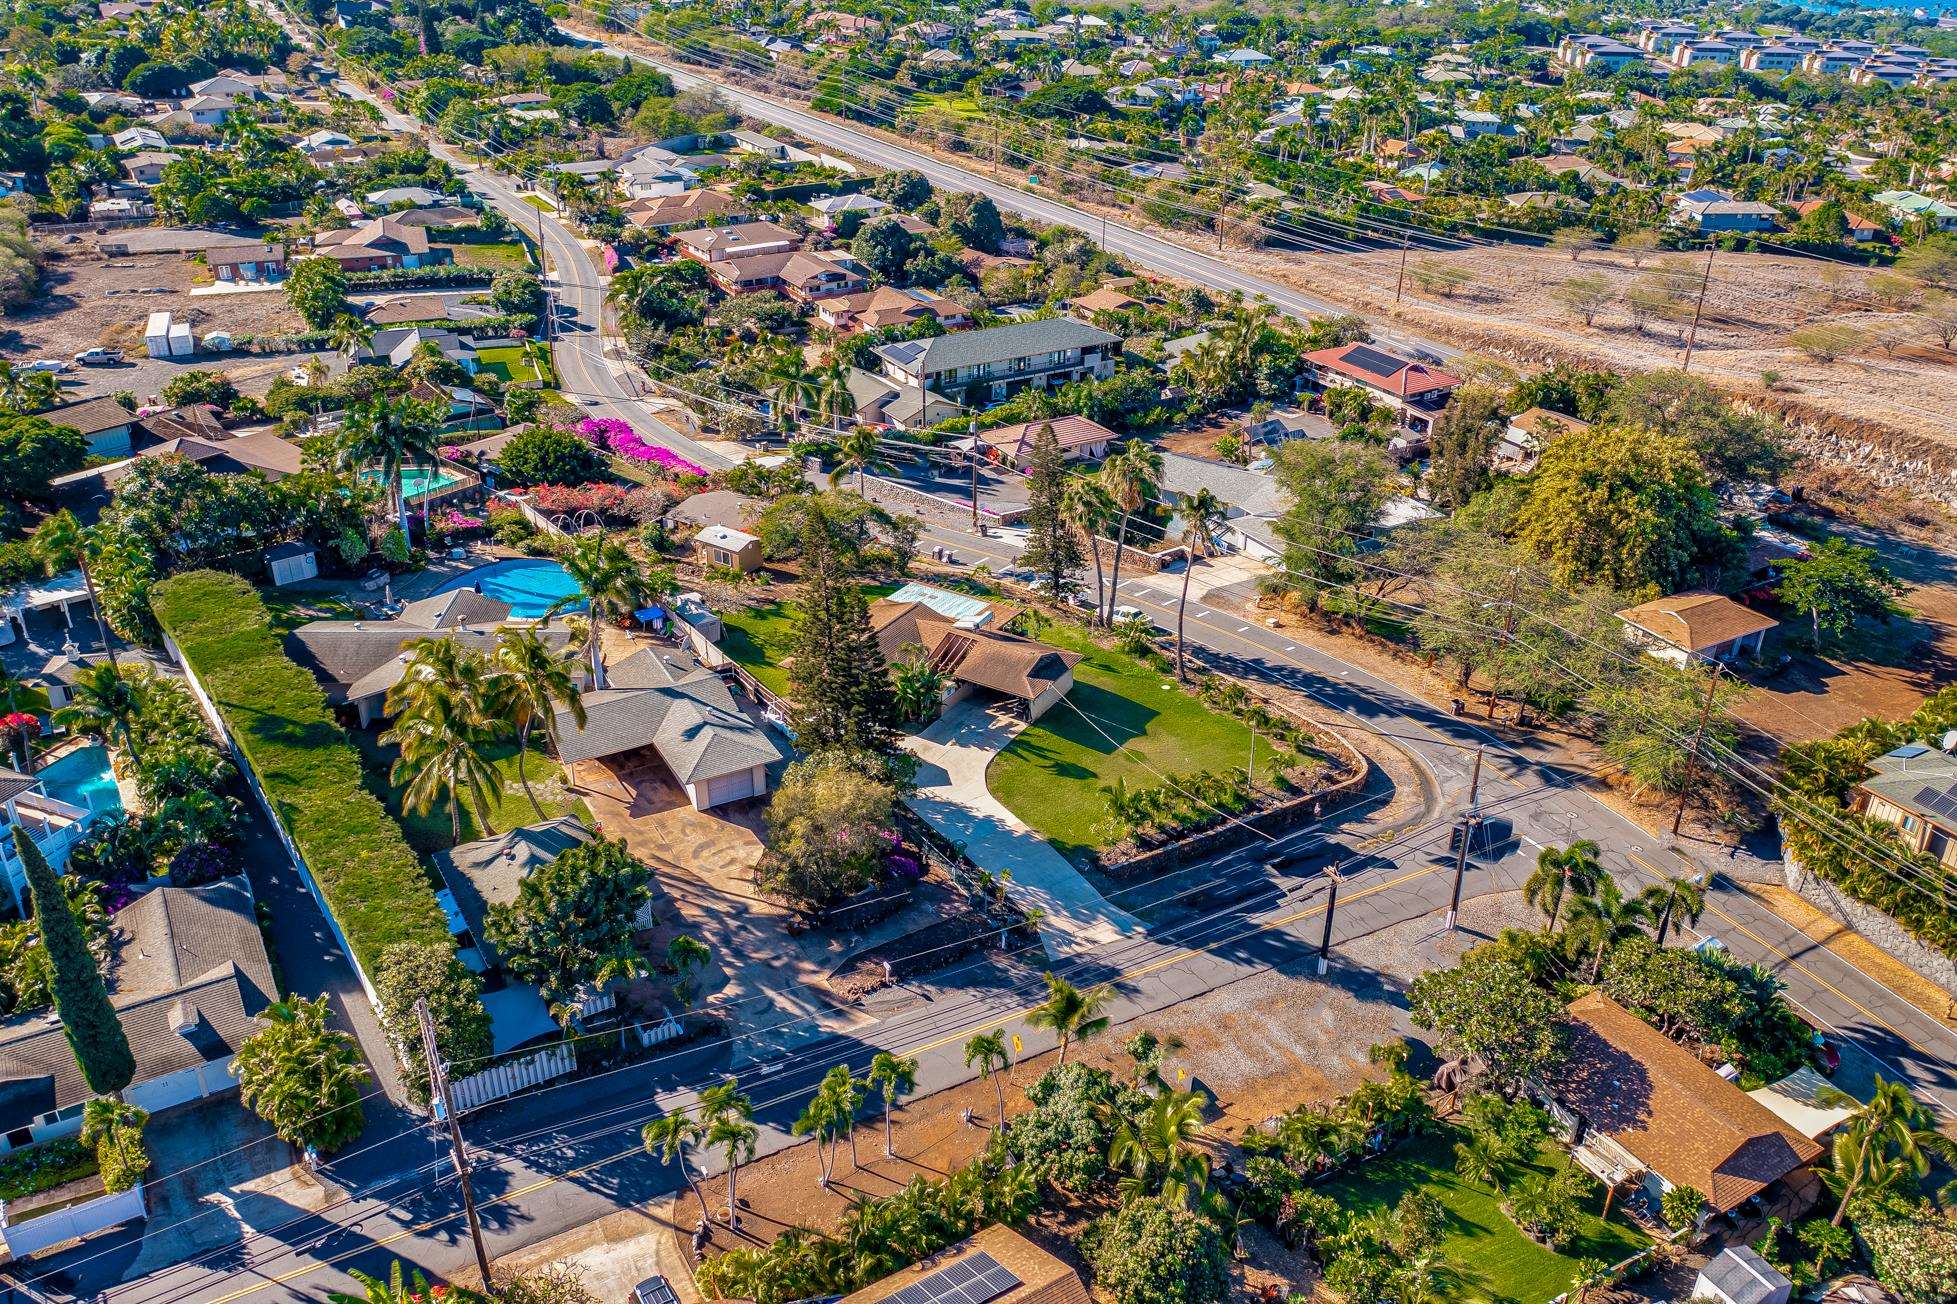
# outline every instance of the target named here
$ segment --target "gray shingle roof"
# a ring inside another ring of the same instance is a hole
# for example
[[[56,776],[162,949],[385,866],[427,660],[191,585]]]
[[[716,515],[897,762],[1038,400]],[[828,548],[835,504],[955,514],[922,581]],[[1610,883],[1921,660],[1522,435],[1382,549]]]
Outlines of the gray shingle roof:
[[[1718,1289],[1722,1296],[1734,1304],[1764,1304],[1768,1300],[1786,1299],[1790,1282],[1750,1247],[1738,1245],[1727,1248],[1701,1270],[1701,1278]]]
[[[492,649],[503,626],[499,623],[456,625],[435,629],[400,621],[316,621],[298,628],[286,638],[287,654],[325,680],[330,702],[349,702],[384,692],[400,679],[405,645],[417,638],[449,637],[485,652]],[[559,652],[570,644],[570,632],[559,623],[537,629],[545,644]]]
[[[1945,828],[1957,828],[1957,758],[1922,743],[1912,743],[1876,758],[1870,763],[1875,773],[1860,786],[1899,807]]]
[[[646,746],[653,746],[681,784],[695,783],[779,760],[785,755],[763,728],[738,707],[726,685],[716,676],[704,674],[669,686],[611,688],[585,693],[586,725],[580,729],[569,713],[559,710],[554,721],[561,759],[567,763],[612,755]]]
[[[926,374],[962,367],[979,366],[1021,357],[1118,342],[1122,337],[1063,316],[878,346],[876,353],[900,368],[915,374],[921,362]]]
[[[467,588],[444,593],[439,593],[404,605],[397,619],[400,624],[431,630],[478,624],[497,623],[508,619],[513,609],[510,605]]]
[[[134,1082],[139,1083],[227,1056],[257,1029],[257,1016],[277,997],[271,969],[254,916],[251,891],[241,876],[195,888],[159,887],[129,903],[113,917],[118,945],[108,975],[111,996],[137,1066]],[[93,1098],[58,1021],[43,1012],[0,1027],[0,1131],[26,1125],[36,1116]]]
[[[596,841],[596,834],[577,818],[569,816],[514,829],[499,837],[464,844],[431,857],[442,876],[486,963],[493,967],[501,963],[483,928],[491,905],[514,903],[522,880],[535,869],[551,863],[571,848]]]
[[[1183,454],[1165,453],[1159,488],[1163,494],[1184,498],[1206,488],[1227,504],[1253,516],[1275,516],[1284,509],[1282,492],[1275,478],[1262,472]]]

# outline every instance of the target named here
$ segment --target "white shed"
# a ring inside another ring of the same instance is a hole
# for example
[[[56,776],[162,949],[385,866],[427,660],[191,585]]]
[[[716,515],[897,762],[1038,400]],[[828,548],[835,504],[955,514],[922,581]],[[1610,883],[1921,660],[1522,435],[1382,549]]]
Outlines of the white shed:
[[[266,557],[271,583],[275,587],[306,581],[318,577],[317,553],[313,547],[302,542],[287,542],[268,550]]]
[[[1728,1248],[1706,1265],[1697,1276],[1692,1298],[1717,1300],[1724,1304],[1787,1304],[1792,1290],[1790,1281],[1770,1265],[1755,1251],[1743,1244]]]
[[[187,323],[173,323],[168,330],[168,352],[171,357],[192,356],[196,351],[196,342],[190,327]]]
[[[151,358],[166,358],[170,356],[170,343],[169,338],[173,315],[167,311],[156,311],[149,315],[145,330],[146,351]]]

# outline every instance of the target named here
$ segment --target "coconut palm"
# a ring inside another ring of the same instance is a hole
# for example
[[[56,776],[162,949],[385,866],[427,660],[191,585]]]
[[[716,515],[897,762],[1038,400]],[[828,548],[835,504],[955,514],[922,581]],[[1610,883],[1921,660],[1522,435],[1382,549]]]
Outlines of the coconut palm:
[[[374,332],[364,321],[350,313],[341,313],[336,316],[328,327],[327,342],[331,349],[352,355],[367,347],[371,342]]]
[[[839,357],[816,373],[813,403],[813,411],[819,424],[832,431],[839,431],[845,422],[854,415],[856,408],[855,398],[849,386],[849,364]]]
[[[1686,927],[1695,926],[1705,909],[1706,897],[1703,888],[1694,881],[1681,877],[1672,877],[1664,883],[1649,886],[1639,895],[1656,922],[1656,944],[1662,947],[1665,943],[1674,918],[1681,919]]]
[[[1160,482],[1164,460],[1160,453],[1138,439],[1132,439],[1104,463],[1099,474],[1118,513],[1116,544],[1108,585],[1106,610],[1100,615],[1103,623],[1110,622],[1118,600],[1118,587],[1126,535],[1132,518],[1152,496]]]
[[[812,1138],[818,1148],[818,1185],[826,1191],[833,1181],[832,1147],[846,1131],[853,1134],[855,1082],[847,1066],[837,1065],[830,1070],[808,1102],[802,1114],[792,1125],[792,1134]]]
[[[1101,534],[1115,520],[1115,506],[1104,485],[1097,480],[1082,476],[1070,479],[1062,491],[1061,512],[1068,525],[1086,536],[1095,571],[1097,618],[1107,604],[1103,564],[1099,546]],[[1055,592],[1053,599],[1058,602],[1064,596]]]
[[[703,1193],[686,1161],[686,1147],[699,1143],[707,1128],[697,1119],[682,1110],[663,1115],[646,1124],[642,1130],[642,1140],[645,1152],[667,1163],[676,1163],[700,1205],[703,1225],[712,1220]]]
[[[462,838],[460,817],[464,795],[468,797],[483,836],[494,833],[489,820],[489,793],[499,785],[496,772],[483,754],[492,733],[482,718],[483,700],[464,689],[434,681],[425,682],[379,741],[399,746],[400,752],[390,771],[390,781],[402,787],[403,806],[417,813],[426,813],[444,796],[450,807],[452,840],[459,844]]]
[[[1179,681],[1186,681],[1184,626],[1191,574],[1198,555],[1210,555],[1214,548],[1213,535],[1225,519],[1226,507],[1210,489],[1204,488],[1180,502],[1177,509],[1184,524],[1180,540],[1186,551],[1177,615],[1176,673]]]
[[[444,413],[437,403],[392,397],[375,397],[349,409],[336,457],[342,470],[376,469],[393,502],[397,523],[406,537],[409,525],[404,477],[407,468],[436,464],[440,456],[439,432]]]
[[[539,820],[548,818],[530,785],[526,764],[528,736],[540,722],[553,749],[552,723],[557,705],[565,705],[580,730],[588,719],[578,683],[582,669],[575,654],[553,650],[532,628],[506,628],[500,631],[495,651],[494,695],[499,718],[514,720],[517,728],[519,778]]]
[[[728,1222],[730,1227],[737,1226],[737,1178],[739,1166],[754,1157],[759,1132],[753,1123],[753,1106],[748,1097],[740,1091],[736,1079],[730,1078],[722,1083],[701,1090],[698,1097],[699,1115],[706,1129],[704,1138],[707,1145],[725,1150],[728,1166]]]
[[[978,1066],[995,1087],[998,1108],[997,1125],[1004,1126],[1005,1110],[1001,1074],[1008,1066],[1010,1061],[1002,1029],[987,1034],[976,1034],[967,1040],[964,1047],[964,1062],[967,1067]]]
[[[565,571],[579,583],[580,592],[561,599],[545,612],[545,619],[583,599],[587,605],[589,657],[595,688],[603,689],[606,685],[599,630],[605,621],[622,619],[672,590],[671,575],[662,568],[643,569],[625,548],[600,532],[575,538],[560,559]]]
[[[1587,896],[1592,894],[1604,873],[1598,860],[1599,844],[1587,839],[1573,842],[1566,848],[1545,847],[1537,857],[1536,868],[1524,885],[1524,899],[1530,906],[1545,910],[1548,916],[1545,932],[1553,932],[1566,895]]]
[[[109,663],[85,667],[77,673],[69,704],[55,711],[51,717],[55,726],[93,738],[105,744],[119,747],[127,753],[132,763],[141,763],[135,731],[142,709],[143,685],[141,678],[125,675],[116,664]]]
[[[52,575],[73,567],[79,570],[90,602],[91,614],[111,664],[119,667],[113,640],[97,594],[91,566],[94,532],[81,526],[72,512],[64,508],[50,515],[34,532],[32,543],[36,556]]]
[[[21,370],[6,360],[0,360],[0,412],[15,414],[35,412],[53,405],[59,396],[59,383],[52,373]]]
[[[836,436],[839,458],[838,464],[828,477],[832,487],[838,485],[847,475],[854,474],[858,496],[862,496],[866,471],[871,468],[885,465],[880,453],[878,437],[875,431],[859,425]]]
[[[896,1100],[908,1094],[916,1088],[918,1063],[915,1059],[900,1057],[887,1052],[879,1052],[872,1060],[865,1082],[868,1088],[879,1093],[882,1098],[886,1158],[894,1156],[892,1124],[892,1111]]]
[[[1208,1188],[1209,1160],[1199,1143],[1204,1130],[1204,1098],[1197,1092],[1169,1092],[1157,1097],[1138,1120],[1120,1122],[1107,1157],[1112,1167],[1128,1171],[1120,1186],[1126,1198],[1153,1196],[1187,1207]]]
[[[1870,1099],[1865,1104],[1837,1089],[1826,1088],[1818,1101],[1825,1107],[1850,1107],[1854,1111],[1836,1132],[1831,1149],[1831,1168],[1822,1174],[1840,1200],[1830,1223],[1840,1227],[1856,1195],[1879,1192],[1928,1173],[1933,1159],[1957,1166],[1957,1144],[1936,1130],[1936,1115],[1915,1099],[1903,1083],[1887,1080],[1877,1074]],[[1950,1184],[1941,1195],[1948,1201],[1957,1183]]]
[[[818,373],[808,370],[798,349],[790,348],[785,350],[769,365],[763,378],[763,388],[775,402],[779,419],[784,432],[790,431],[802,414],[812,409],[821,401],[823,385]]]
[[[1044,975],[1048,993],[1047,999],[1025,1016],[1029,1026],[1050,1029],[1059,1039],[1057,1064],[1064,1066],[1070,1044],[1077,1040],[1083,1041],[1105,1030],[1112,1024],[1110,1018],[1101,1013],[1111,996],[1111,990],[1104,985],[1083,993],[1051,972]]]
[[[1639,933],[1650,918],[1650,910],[1642,898],[1626,898],[1613,879],[1606,876],[1599,879],[1596,894],[1573,900],[1564,935],[1578,952],[1588,952],[1592,955],[1587,981],[1595,982],[1600,974],[1605,958],[1618,944]]]

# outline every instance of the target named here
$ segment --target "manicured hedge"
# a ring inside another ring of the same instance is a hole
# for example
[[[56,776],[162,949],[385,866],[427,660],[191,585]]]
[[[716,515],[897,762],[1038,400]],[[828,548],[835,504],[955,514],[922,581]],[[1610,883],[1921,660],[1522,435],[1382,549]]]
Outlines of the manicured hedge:
[[[197,570],[175,576],[155,586],[152,603],[157,619],[221,711],[247,762],[312,871],[360,966],[372,977],[384,948],[402,940],[452,945],[430,881],[392,816],[363,784],[360,760],[311,674],[288,658],[254,587],[234,575]]]

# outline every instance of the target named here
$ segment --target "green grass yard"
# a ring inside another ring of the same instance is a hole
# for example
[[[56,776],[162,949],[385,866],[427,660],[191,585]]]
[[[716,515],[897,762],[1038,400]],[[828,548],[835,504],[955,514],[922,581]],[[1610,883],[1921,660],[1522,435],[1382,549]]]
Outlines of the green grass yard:
[[[732,609],[720,613],[724,629],[720,649],[750,673],[765,688],[779,696],[786,696],[788,691],[788,673],[782,662],[788,657],[797,611],[792,605],[780,600],[769,600],[752,608]],[[870,600],[890,594],[899,586],[885,584],[865,587]]]
[[[527,267],[528,262],[523,245],[515,241],[448,242],[440,247],[450,248],[455,265],[466,267],[488,267],[496,270]]]
[[[1615,1264],[1650,1244],[1647,1236],[1615,1218],[1607,1224],[1600,1218],[1601,1190],[1586,1205],[1580,1235],[1559,1254],[1527,1239],[1500,1209],[1500,1196],[1490,1188],[1466,1182],[1452,1171],[1454,1132],[1446,1131],[1409,1141],[1386,1155],[1314,1188],[1355,1216],[1394,1206],[1407,1191],[1421,1187],[1439,1200],[1448,1215],[1440,1250],[1451,1274],[1439,1292],[1445,1299],[1500,1304],[1540,1304],[1569,1289],[1578,1260],[1589,1257]],[[1546,1174],[1571,1163],[1563,1153],[1547,1146],[1530,1171]]]
[[[445,800],[438,800],[428,812],[416,813],[403,809],[400,789],[387,778],[398,750],[378,742],[380,730],[353,730],[350,734],[361,754],[368,786],[398,820],[409,845],[423,856],[458,845],[452,836],[449,808]],[[537,814],[523,790],[514,741],[493,744],[485,753],[499,780],[489,794],[489,819],[495,835],[537,821]],[[524,770],[548,818],[574,813],[589,822],[591,815],[583,800],[569,795],[562,786],[560,769],[542,750],[542,739],[533,739]],[[478,824],[472,806],[465,800],[461,814],[462,843],[487,837]]]
[[[528,346],[512,345],[481,350],[477,356],[480,369],[495,375],[506,384],[538,381],[541,376],[537,361],[532,355]]]
[[[1251,761],[1252,735],[1246,724],[1215,710],[1133,656],[1097,645],[1080,626],[1051,621],[1035,636],[1050,644],[1082,653],[1072,693],[1025,730],[992,763],[986,776],[992,794],[1064,854],[1081,861],[1107,844],[1098,827],[1106,818],[1107,802],[1100,788],[1120,777],[1132,788],[1160,786],[1165,776],[1240,768]],[[1260,742],[1257,757],[1261,768],[1273,754]]]

